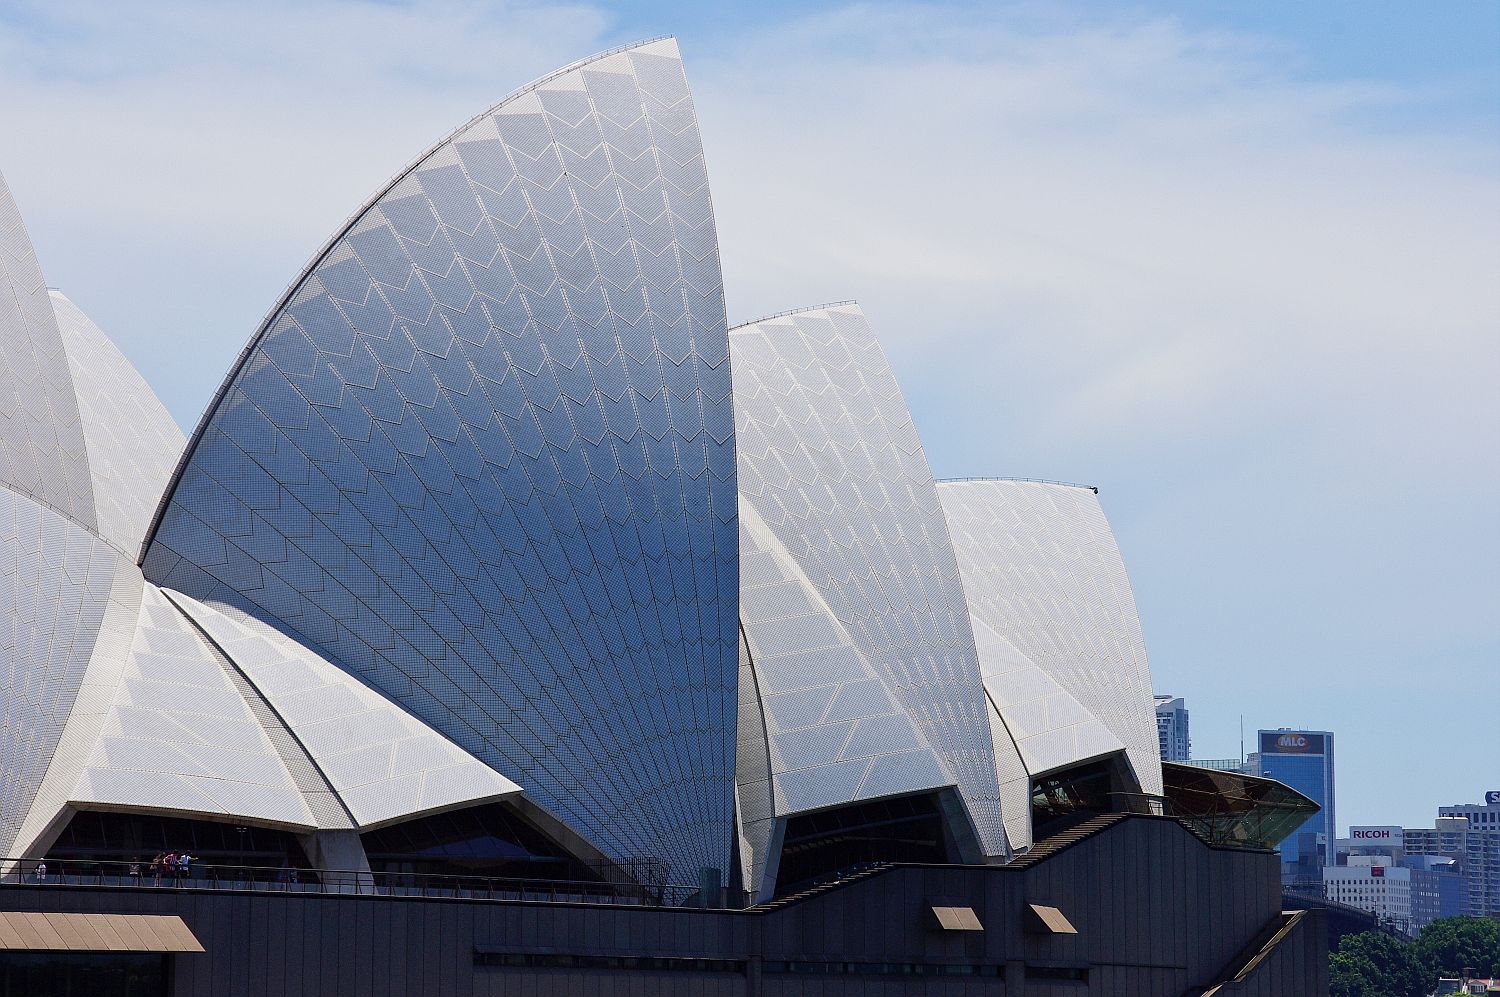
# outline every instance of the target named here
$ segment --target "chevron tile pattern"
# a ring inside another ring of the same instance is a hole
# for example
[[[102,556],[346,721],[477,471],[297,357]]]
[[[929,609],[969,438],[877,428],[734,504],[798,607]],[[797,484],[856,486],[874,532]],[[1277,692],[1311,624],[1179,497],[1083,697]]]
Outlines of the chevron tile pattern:
[[[334,665],[251,617],[231,618],[185,596],[169,593],[168,598],[193,620],[264,698],[312,760],[362,831],[422,813],[495,799],[521,791],[517,786]]]
[[[81,310],[61,292],[53,289],[49,294],[66,355],[80,415],[96,509],[98,533],[133,559],[138,559],[144,535],[186,442],[179,427],[136,369]]]
[[[1038,776],[1083,760],[1122,750],[1124,746],[1101,720],[1087,710],[1062,685],[983,620],[975,617],[973,621],[985,687],[992,704],[999,710],[1023,757],[1027,774]]]
[[[1086,487],[1011,480],[944,481],[938,485],[972,613],[1009,647],[991,665],[997,706],[1016,727],[1016,737],[1035,775],[1122,745],[1144,793],[1160,794],[1161,774],[1148,661],[1136,607],[1118,546],[1094,491]]]
[[[0,854],[7,855],[27,815],[60,740],[98,638],[115,573],[137,570],[102,539],[47,507],[0,486],[0,842]]]
[[[133,647],[100,736],[69,801],[76,804],[112,807],[124,806],[247,819],[311,831],[318,823],[266,732],[237,690],[222,662],[162,593],[147,585]]]
[[[971,616],[986,694],[992,707],[991,728],[1005,733],[995,737],[1003,814],[1010,843],[1016,849],[1033,843],[1030,808],[1032,778],[1086,760],[1121,751],[1124,747],[1100,720],[1087,712],[1051,677],[981,619]]]
[[[361,212],[298,282],[252,344],[201,428],[142,564],[149,579],[208,603],[271,618],[522,786],[530,797],[617,859],[662,858],[687,882],[704,866],[726,869],[733,822],[738,533],[728,347],[716,240],[696,120],[675,43],[667,39],[586,61],[523,90],[444,141]]]
[[[770,829],[758,826],[778,818],[880,796],[928,791],[954,785],[953,777],[793,559],[749,504],[741,509],[741,617],[747,655],[741,678],[741,702],[753,706],[754,714],[741,713],[739,779],[742,829],[751,843],[769,841]],[[768,894],[775,883],[764,881],[768,871],[763,848],[752,852],[748,879]]]
[[[738,327],[732,333],[741,502],[757,513],[885,687],[854,685],[871,700],[858,708],[875,714],[885,705],[880,693],[889,692],[934,752],[966,802],[987,855],[1005,854],[995,756],[975,646],[956,563],[923,448],[891,370],[859,307],[849,304],[802,311]],[[848,751],[846,745],[825,743],[853,730],[827,723],[826,695],[810,691],[781,705],[768,702],[768,731],[785,722],[820,722],[807,755],[782,760],[803,761]],[[826,617],[804,615],[788,589],[780,607],[768,597],[746,598],[759,614],[787,620],[787,647],[824,640],[834,631]],[[837,795],[855,788],[866,799],[890,794],[880,778],[849,779],[839,767],[827,766],[820,791]],[[891,729],[889,745],[917,747],[901,729]],[[828,678],[848,682],[852,671]]]
[[[97,528],[82,428],[67,359],[44,279],[23,223],[5,180],[0,175],[0,486],[24,495],[88,529]]]

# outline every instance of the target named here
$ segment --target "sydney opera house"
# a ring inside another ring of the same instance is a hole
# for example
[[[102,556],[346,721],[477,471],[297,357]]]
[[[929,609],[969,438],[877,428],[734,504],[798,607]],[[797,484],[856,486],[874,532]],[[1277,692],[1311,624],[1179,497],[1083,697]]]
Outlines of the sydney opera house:
[[[676,42],[665,38],[587,59],[520,90],[431,148],[353,215],[274,304],[186,438],[142,377],[69,297],[48,288],[9,188],[0,185],[0,993],[363,994],[1315,994],[1324,985],[1319,914],[1281,911],[1275,842],[1306,815],[1307,802],[1275,782],[1160,763],[1145,645],[1120,551],[1093,488],[1021,479],[935,481],[896,377],[858,304],[825,304],[729,326],[704,153]]]

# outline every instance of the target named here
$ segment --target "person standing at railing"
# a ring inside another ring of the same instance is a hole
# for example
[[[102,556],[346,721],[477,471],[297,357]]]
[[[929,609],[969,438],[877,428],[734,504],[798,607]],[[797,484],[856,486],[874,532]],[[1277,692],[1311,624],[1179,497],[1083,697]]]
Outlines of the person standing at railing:
[[[192,858],[186,850],[178,856],[178,871],[179,879],[185,885],[190,876],[190,871]]]
[[[167,879],[168,885],[172,885],[177,873],[177,855],[175,851],[170,851],[163,857],[162,864],[162,869],[163,873]]]
[[[138,857],[132,859],[128,866],[127,875],[132,884],[137,886],[141,885],[142,877],[141,863]]]
[[[158,852],[153,859],[150,865],[150,869],[153,879],[153,886],[159,886],[160,884],[164,857],[162,853]]]
[[[40,860],[35,867],[35,874],[36,882],[41,883],[47,883],[48,869],[45,860]]]

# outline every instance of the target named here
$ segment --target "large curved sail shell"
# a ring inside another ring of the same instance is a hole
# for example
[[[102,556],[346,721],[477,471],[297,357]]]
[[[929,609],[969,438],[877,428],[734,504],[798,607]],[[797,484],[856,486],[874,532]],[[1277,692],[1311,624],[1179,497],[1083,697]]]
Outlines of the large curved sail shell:
[[[59,291],[45,289],[28,303],[33,318],[24,329],[12,324],[0,335],[13,355],[20,335],[31,335],[33,343],[55,341],[74,407],[60,409],[66,422],[52,435],[70,439],[76,429],[83,442],[80,465],[91,503],[65,515],[50,504],[7,491],[0,498],[3,541],[0,563],[0,744],[0,851],[9,856],[30,850],[80,797],[79,781],[99,759],[95,746],[107,721],[139,630],[145,585],[135,561],[148,523],[183,447],[183,435],[140,374],[85,314]],[[159,803],[142,792],[142,807]],[[37,409],[57,415],[56,405]]]
[[[869,663],[946,769],[967,806],[986,855],[1005,855],[994,747],[971,626],[948,533],[922,446],[895,378],[859,307],[849,304],[801,311],[738,327],[732,333],[741,496],[797,566],[865,662]],[[882,794],[878,783],[863,783],[864,799]],[[830,779],[844,771],[831,765],[815,774]]]
[[[674,41],[663,39],[575,65],[519,92],[445,140],[363,210],[310,267],[252,341],[194,437],[141,563],[150,579],[206,603],[259,617],[306,642],[523,787],[527,795],[616,859],[661,859],[690,882],[702,866],[727,870],[733,826],[738,536],[728,346],[716,237],[694,110]]]

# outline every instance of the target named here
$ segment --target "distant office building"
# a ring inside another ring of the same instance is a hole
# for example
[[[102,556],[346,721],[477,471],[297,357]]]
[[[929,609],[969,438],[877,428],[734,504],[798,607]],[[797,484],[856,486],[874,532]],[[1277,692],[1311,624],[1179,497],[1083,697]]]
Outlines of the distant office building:
[[[1351,825],[1348,838],[1337,838],[1329,865],[1348,865],[1353,857],[1383,855],[1391,856],[1399,865],[1404,853],[1404,829],[1397,825]]]
[[[1334,758],[1334,736],[1331,732],[1283,729],[1258,731],[1258,751],[1252,756],[1253,774],[1277,780],[1312,799],[1321,809],[1284,840],[1279,848],[1282,859],[1284,881],[1321,881],[1320,868],[1331,863],[1332,846],[1336,838]]]
[[[1407,855],[1403,861],[1403,866],[1411,870],[1411,904],[1413,929],[1418,932],[1429,923],[1440,918],[1462,915],[1466,912],[1468,901],[1467,881],[1457,870],[1456,860],[1441,856]]]
[[[1325,867],[1321,872],[1327,899],[1373,912],[1382,921],[1410,935],[1414,933],[1411,898],[1412,870],[1396,866],[1395,857],[1388,855],[1350,856],[1350,865]]]
[[[1443,806],[1439,808],[1439,817],[1469,817],[1471,829],[1477,830],[1500,829],[1500,790],[1486,792],[1486,802],[1482,804],[1466,804]]]
[[[1324,869],[1325,896],[1331,899],[1368,910],[1412,935],[1437,918],[1464,914],[1467,906],[1467,883],[1455,858],[1405,852],[1405,829],[1394,825],[1351,826],[1349,837],[1336,840],[1333,862]]]
[[[1183,698],[1157,694],[1154,698],[1160,756],[1163,761],[1184,762],[1188,760],[1190,753],[1189,715]]]
[[[1479,915],[1492,916],[1500,913],[1500,790],[1486,791],[1484,804],[1465,804],[1439,807],[1440,818],[1466,817],[1469,821],[1469,828],[1465,838],[1465,870],[1469,888],[1470,912]]]
[[[1486,793],[1486,804],[1442,806],[1432,829],[1404,829],[1405,850],[1408,855],[1440,856],[1452,859],[1465,880],[1467,895],[1464,913],[1479,916],[1500,915],[1500,790]]]

